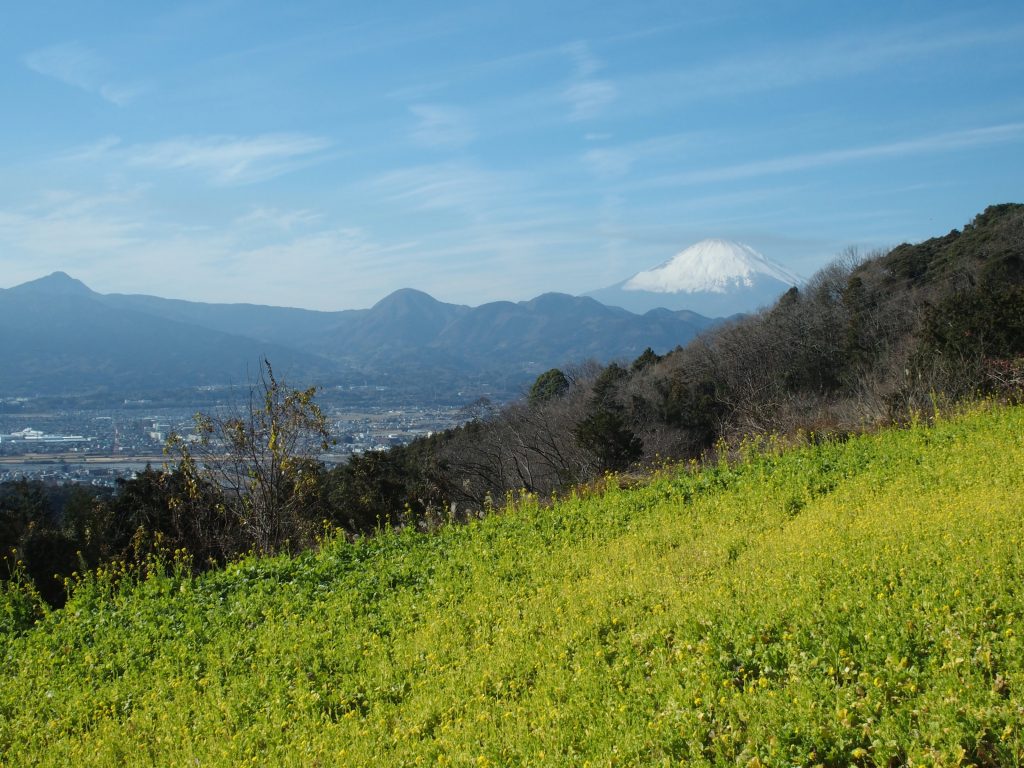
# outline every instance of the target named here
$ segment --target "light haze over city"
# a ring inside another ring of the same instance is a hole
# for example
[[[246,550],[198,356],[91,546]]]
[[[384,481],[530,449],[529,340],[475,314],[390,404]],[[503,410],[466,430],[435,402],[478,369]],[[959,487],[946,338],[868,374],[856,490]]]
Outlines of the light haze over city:
[[[660,263],[699,239],[718,236],[744,242],[797,274],[808,276],[847,246],[869,249],[945,234],[991,204],[1024,199],[1024,3],[756,2],[277,3],[224,1],[190,3],[50,2],[6,4],[0,35],[0,288],[62,269],[100,292],[144,293],[209,302],[251,302],[332,310],[369,306],[396,288],[417,287],[444,301],[476,305],[496,299],[523,300],[549,290],[583,294]]]

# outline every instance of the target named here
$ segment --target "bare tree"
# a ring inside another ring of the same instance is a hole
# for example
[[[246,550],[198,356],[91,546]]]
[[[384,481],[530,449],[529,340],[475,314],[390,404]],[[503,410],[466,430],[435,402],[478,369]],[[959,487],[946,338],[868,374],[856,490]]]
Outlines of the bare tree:
[[[263,552],[273,552],[306,533],[319,489],[318,475],[321,468],[315,457],[330,445],[326,420],[314,399],[316,389],[295,390],[278,381],[269,362],[264,360],[259,381],[250,388],[248,407],[227,416],[196,413],[194,435],[189,440],[175,434],[168,440],[168,452],[177,458],[178,466],[186,478],[186,493],[200,488],[200,478],[219,487],[227,499],[225,512],[235,516],[242,532],[256,549]]]

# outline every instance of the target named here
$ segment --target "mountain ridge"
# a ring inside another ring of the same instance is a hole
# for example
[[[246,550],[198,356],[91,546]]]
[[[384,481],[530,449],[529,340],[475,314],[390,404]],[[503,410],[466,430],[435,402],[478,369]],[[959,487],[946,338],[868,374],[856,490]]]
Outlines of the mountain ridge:
[[[509,397],[540,370],[592,358],[604,361],[634,357],[649,346],[663,352],[688,341],[716,321],[691,313],[639,315],[583,297],[549,293],[522,302],[492,302],[475,307],[442,302],[412,287],[396,290],[367,309],[329,312],[254,304],[210,304],[138,294],[101,294],[62,271],[0,291],[0,318],[9,332],[0,339],[0,353],[9,362],[0,373],[0,387],[13,394],[61,393],[99,387],[141,390],[242,382],[264,356],[292,377],[323,386],[369,377],[392,386],[460,390],[467,381],[484,391],[497,381]]]
[[[62,271],[56,271],[45,276],[11,287],[8,291],[20,294],[57,295],[76,295],[85,296],[98,295],[83,282]]]

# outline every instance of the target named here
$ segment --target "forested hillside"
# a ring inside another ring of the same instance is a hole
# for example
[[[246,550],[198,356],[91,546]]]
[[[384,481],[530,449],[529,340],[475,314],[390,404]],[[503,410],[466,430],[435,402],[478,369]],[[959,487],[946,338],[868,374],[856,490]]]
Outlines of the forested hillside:
[[[384,455],[358,459],[336,472],[332,492],[356,525],[399,516],[396,510],[410,509],[413,518],[440,506],[475,512],[521,488],[544,496],[611,471],[654,465],[662,459],[700,456],[719,439],[759,433],[808,431],[841,433],[906,419],[910,413],[986,393],[1014,394],[1024,380],[1024,205],[1008,204],[990,207],[959,232],[878,254],[847,253],[765,311],[707,331],[692,342],[662,357],[649,350],[631,362],[548,372],[538,379],[526,400],[501,410],[484,410],[468,426]]]
[[[108,498],[23,483],[0,487],[0,551],[22,560],[25,572],[53,605],[64,600],[63,578],[74,571],[120,560],[144,569],[147,558],[181,549],[191,553],[196,570],[220,566],[247,552],[297,551],[314,545],[325,524],[353,535],[371,534],[381,528],[410,526],[426,529],[474,518],[501,508],[509,497],[527,493],[545,500],[596,480],[607,471],[643,474],[667,461],[694,459],[712,453],[718,440],[736,441],[746,435],[845,435],[931,413],[983,393],[1018,400],[1024,380],[1024,204],[991,206],[960,232],[865,257],[847,254],[762,312],[709,330],[687,345],[661,357],[650,350],[628,362],[550,370],[538,377],[524,399],[502,409],[481,401],[466,425],[384,452],[369,452],[329,471],[315,460],[326,429],[311,391],[292,390],[271,376],[270,388],[254,392],[251,411],[216,421],[200,419],[198,437],[206,448],[194,455],[186,438],[174,442],[168,467],[142,473]]]
[[[66,608],[49,613],[11,584],[0,595],[0,762],[11,765],[578,766],[718,765],[781,766],[1017,765],[1024,761],[1022,722],[1024,529],[1019,507],[1024,480],[1024,409],[983,406],[964,417],[785,451],[768,439],[745,444],[736,462],[663,471],[639,487],[623,489],[613,480],[548,506],[531,497],[485,519],[424,534],[410,528],[356,541],[331,536],[315,554],[246,559],[195,578],[184,562],[139,580],[117,567],[80,577]]]

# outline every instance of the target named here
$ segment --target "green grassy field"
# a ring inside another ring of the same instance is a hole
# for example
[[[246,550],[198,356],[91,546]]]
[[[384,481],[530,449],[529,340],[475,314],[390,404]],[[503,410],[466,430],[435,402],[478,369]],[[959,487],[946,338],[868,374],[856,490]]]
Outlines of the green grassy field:
[[[685,765],[1015,765],[1024,763],[1024,408],[992,408],[925,426],[783,451],[764,445],[730,466],[666,470],[641,488],[608,490],[541,508],[527,499],[506,513],[431,534],[397,533],[359,542],[329,541],[318,554],[244,561],[198,578],[167,575],[137,583],[105,575],[82,582],[67,607],[20,631],[10,592],[0,602],[7,629],[0,637],[0,763],[7,765],[271,765],[636,766]]]

